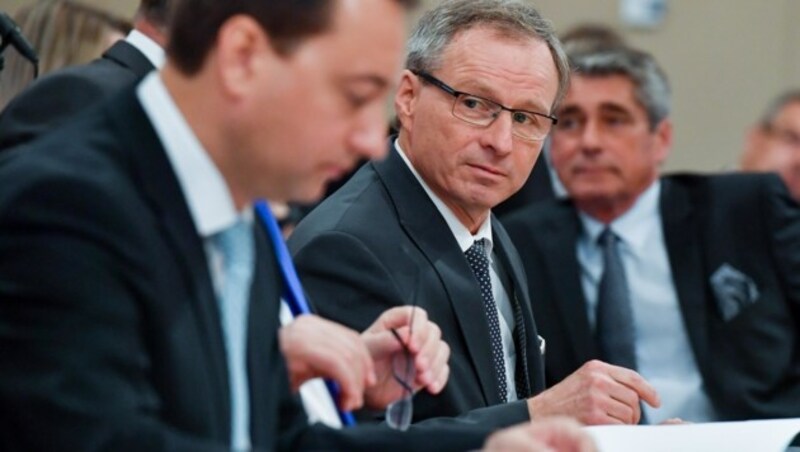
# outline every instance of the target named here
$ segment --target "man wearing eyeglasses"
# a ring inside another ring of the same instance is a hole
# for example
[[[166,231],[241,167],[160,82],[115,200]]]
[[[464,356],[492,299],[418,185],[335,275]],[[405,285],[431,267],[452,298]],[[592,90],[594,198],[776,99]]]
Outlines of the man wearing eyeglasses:
[[[521,1],[483,0],[446,1],[423,17],[408,44],[409,53],[394,104],[400,127],[398,136],[390,138],[388,159],[367,164],[342,188],[301,222],[289,242],[305,285],[321,314],[362,331],[377,314],[389,307],[409,304],[423,306],[451,347],[450,380],[440,395],[417,394],[414,398],[414,421],[440,416],[466,415],[485,425],[501,426],[556,414],[572,415],[585,423],[603,423],[615,421],[601,413],[619,410],[618,422],[637,423],[639,418],[639,399],[658,404],[654,390],[634,372],[600,363],[579,371],[568,382],[544,392],[542,357],[546,341],[539,337],[530,307],[522,264],[502,226],[491,216],[491,209],[519,189],[529,175],[545,138],[556,120],[552,112],[567,88],[568,70],[564,55],[551,27],[533,7]]]
[[[757,125],[748,133],[746,146],[741,159],[741,169],[745,171],[766,172],[777,172],[781,177],[795,199],[800,201],[800,90],[787,91],[774,99]]]
[[[659,168],[670,152],[673,133],[670,111],[670,88],[665,74],[651,55],[627,47],[569,55],[574,72],[568,94],[558,110],[559,123],[552,133],[552,161],[572,201],[542,203],[520,211],[504,222],[525,263],[533,307],[548,345],[546,372],[548,384],[556,384],[589,361],[599,359],[639,371],[658,391],[663,403],[659,409],[643,406],[647,423],[657,423],[676,417],[693,422],[789,417],[800,416],[800,360],[796,359],[800,338],[800,210],[776,175],[748,174],[706,175],[686,174],[659,176]]]

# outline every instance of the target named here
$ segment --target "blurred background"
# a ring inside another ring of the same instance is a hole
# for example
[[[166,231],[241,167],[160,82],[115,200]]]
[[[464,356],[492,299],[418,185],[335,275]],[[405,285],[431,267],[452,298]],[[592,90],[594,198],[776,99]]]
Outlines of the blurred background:
[[[673,91],[673,118],[675,125],[675,145],[665,170],[715,171],[735,168],[747,129],[755,122],[769,101],[780,92],[791,87],[800,87],[800,28],[796,25],[800,14],[800,0],[700,0],[537,0],[533,2],[545,16],[552,20],[559,33],[579,23],[589,22],[609,25],[619,31],[631,45],[652,52],[663,66],[671,80]],[[139,0],[80,0],[87,5],[98,7],[123,18],[131,18]],[[20,8],[34,0],[0,0],[0,10],[12,15]],[[439,0],[422,0],[422,10],[434,4]]]

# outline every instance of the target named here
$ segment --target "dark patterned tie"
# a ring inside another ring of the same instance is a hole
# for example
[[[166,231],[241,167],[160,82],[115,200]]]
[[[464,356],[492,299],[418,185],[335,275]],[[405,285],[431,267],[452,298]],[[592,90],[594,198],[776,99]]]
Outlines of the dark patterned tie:
[[[484,302],[484,306],[489,329],[492,354],[492,358],[497,377],[500,399],[505,403],[508,399],[508,391],[505,368],[505,356],[502,342],[498,311],[493,295],[489,267],[489,262],[485,247],[485,239],[477,240],[465,253],[468,262],[479,284]]]
[[[603,256],[604,268],[598,289],[596,332],[602,359],[608,363],[636,370],[637,366],[635,352],[635,331],[629,293],[624,268],[618,250],[619,239],[607,226],[598,237],[598,244],[602,251]]]

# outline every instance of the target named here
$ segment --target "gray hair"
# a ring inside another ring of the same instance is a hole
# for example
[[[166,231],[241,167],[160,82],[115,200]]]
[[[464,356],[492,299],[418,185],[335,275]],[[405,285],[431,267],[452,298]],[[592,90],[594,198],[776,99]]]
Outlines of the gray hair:
[[[769,128],[771,127],[774,120],[787,105],[794,103],[800,103],[800,89],[794,89],[782,93],[768,104],[767,108],[761,117],[760,122],[762,127]]]
[[[511,38],[537,39],[546,43],[552,55],[559,76],[559,86],[552,110],[556,108],[566,93],[569,81],[569,67],[567,58],[550,22],[542,17],[534,7],[520,0],[444,0],[436,7],[423,15],[408,42],[406,68],[412,71],[433,72],[441,67],[441,56],[445,49],[457,34],[479,26],[488,26]]]
[[[642,51],[626,47],[617,47],[589,52],[570,54],[570,62],[575,75],[591,77],[602,77],[616,75],[622,75],[631,80],[634,85],[634,97],[643,107],[647,113],[650,129],[654,130],[658,124],[669,116],[671,108],[671,91],[667,77],[652,55]]]

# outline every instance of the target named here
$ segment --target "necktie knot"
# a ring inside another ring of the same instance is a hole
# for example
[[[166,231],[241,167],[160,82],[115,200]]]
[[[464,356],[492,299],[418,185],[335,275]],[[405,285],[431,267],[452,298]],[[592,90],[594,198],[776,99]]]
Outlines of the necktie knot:
[[[611,247],[615,245],[619,239],[617,235],[612,231],[610,227],[606,226],[599,235],[597,240],[599,245],[604,248]]]
[[[254,248],[252,227],[249,223],[243,220],[239,219],[234,224],[214,235],[213,240],[217,245],[223,257],[223,264],[226,274],[231,271],[242,271],[252,268],[254,260]]]
[[[488,271],[489,263],[488,257],[486,251],[486,239],[479,239],[474,241],[465,253],[465,255],[472,269],[478,273],[483,273],[484,271]]]

